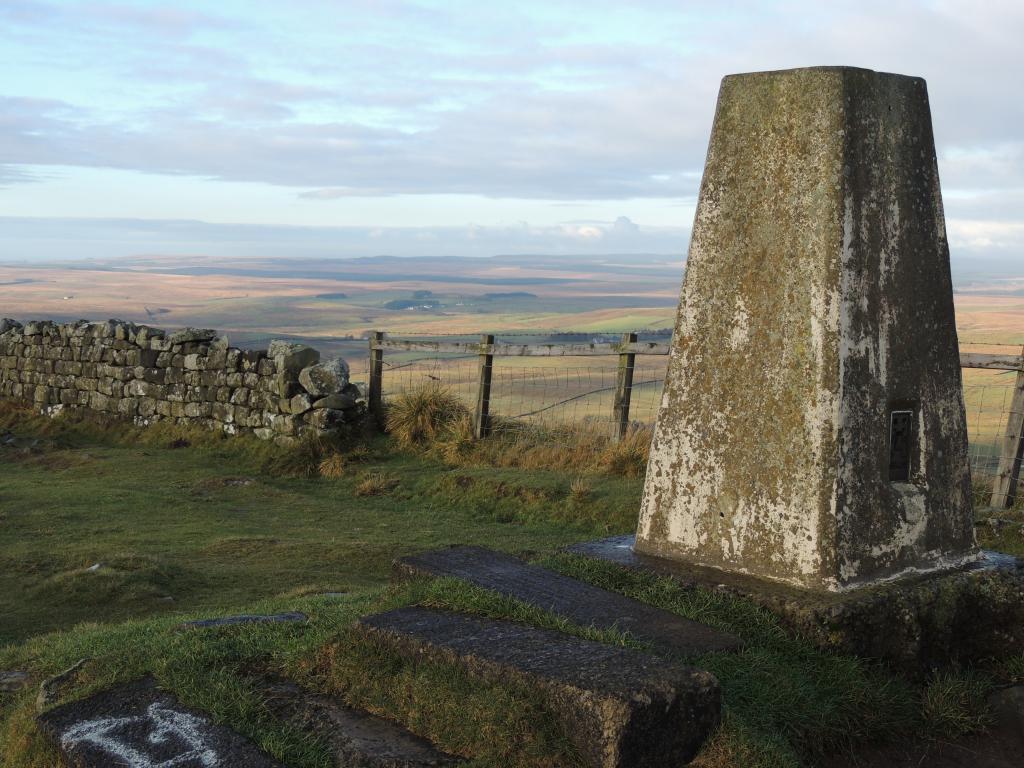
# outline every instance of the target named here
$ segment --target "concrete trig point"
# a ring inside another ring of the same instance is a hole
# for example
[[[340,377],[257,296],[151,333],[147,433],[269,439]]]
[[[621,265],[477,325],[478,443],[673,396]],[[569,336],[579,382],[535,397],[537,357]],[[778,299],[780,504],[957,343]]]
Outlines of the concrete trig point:
[[[723,79],[698,204],[670,363],[647,475],[635,550],[820,590],[836,591],[909,573],[957,566],[975,557],[967,439],[946,236],[926,86],[922,79],[843,66],[736,75]]]

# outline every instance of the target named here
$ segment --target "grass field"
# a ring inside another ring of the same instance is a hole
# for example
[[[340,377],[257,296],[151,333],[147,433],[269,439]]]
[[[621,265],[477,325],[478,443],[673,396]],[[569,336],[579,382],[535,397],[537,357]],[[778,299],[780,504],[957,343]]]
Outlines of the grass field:
[[[447,579],[389,588],[390,560],[401,554],[453,543],[473,543],[522,554],[554,568],[738,634],[748,643],[743,653],[688,659],[716,673],[725,690],[726,722],[698,759],[703,768],[775,768],[816,764],[825,755],[850,754],[868,744],[939,736],[950,739],[986,724],[983,697],[993,684],[1024,674],[1024,659],[1007,659],[986,668],[942,675],[916,686],[861,660],[821,652],[784,632],[770,615],[744,602],[556,554],[561,544],[633,529],[641,480],[607,474],[448,465],[418,452],[398,452],[388,438],[371,439],[339,463],[340,477],[290,477],[302,464],[265,445],[193,434],[187,447],[172,435],[51,422],[9,409],[0,421],[0,434],[11,429],[15,445],[1,448],[0,511],[0,669],[25,669],[39,679],[88,658],[71,698],[148,672],[185,702],[250,736],[287,766],[327,767],[330,759],[321,740],[272,714],[261,697],[260,675],[281,675],[402,722],[478,766],[577,766],[581,760],[532,691],[469,679],[457,668],[434,664],[409,665],[384,649],[361,642],[347,628],[354,618],[382,608],[416,603],[512,618],[613,643],[636,644],[632,638],[570,626],[542,612]],[[56,758],[33,726],[34,690],[0,696],[0,764],[12,768],[52,768]],[[309,624],[241,627],[182,633],[173,628],[185,618],[300,609],[310,616]],[[1024,554],[1019,528],[981,529],[982,541]]]

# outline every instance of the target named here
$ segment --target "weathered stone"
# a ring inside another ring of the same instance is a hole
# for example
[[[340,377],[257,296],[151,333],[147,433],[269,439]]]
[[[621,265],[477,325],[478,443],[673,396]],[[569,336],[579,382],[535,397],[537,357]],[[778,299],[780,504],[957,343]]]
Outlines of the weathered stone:
[[[304,622],[308,620],[308,616],[300,612],[289,612],[278,614],[263,615],[255,614],[246,614],[185,622],[178,626],[182,629],[211,628],[216,627],[258,623],[293,623]]]
[[[207,340],[210,332],[188,328],[169,339],[159,330],[115,320],[93,323],[82,321],[58,325],[47,321],[35,321],[25,337],[22,326],[6,320],[0,344],[0,397],[31,401],[38,410],[53,417],[63,406],[75,406],[108,414],[117,414],[144,425],[161,418],[171,418],[182,424],[196,424],[232,434],[260,427],[262,436],[289,442],[313,429],[302,417],[310,412],[313,399],[298,383],[299,365],[316,361],[318,353],[301,345],[277,344],[274,351],[281,352],[281,368],[262,351],[243,352],[226,346],[226,336]],[[326,413],[316,417],[318,421],[337,423],[334,416],[340,411],[320,408]],[[294,362],[286,359],[290,353],[298,356]]]
[[[267,686],[262,693],[270,709],[279,717],[297,722],[305,729],[313,731],[329,746],[334,758],[334,764],[340,768],[437,768],[462,764],[465,760],[441,752],[428,741],[413,734],[396,724],[365,712],[344,706],[326,697],[308,693],[295,684],[281,682]]]
[[[136,333],[136,342],[141,347],[145,347],[151,343],[155,339],[164,339],[166,335],[162,329],[157,329],[146,326],[138,326]]]
[[[338,410],[318,408],[305,413],[303,417],[304,421],[313,428],[320,430],[329,430],[346,421],[346,412]]]
[[[356,400],[351,395],[345,394],[333,394],[319,399],[313,402],[312,407],[315,409],[323,409],[346,410],[356,407]]]
[[[159,766],[244,766],[248,768],[276,768],[280,766],[246,738],[224,726],[215,724],[205,715],[180,705],[174,697],[158,688],[152,679],[145,678],[54,709],[38,717],[41,729],[54,740],[68,764],[80,768],[110,768],[115,765],[130,768],[151,768]]]
[[[0,671],[0,692],[15,692],[28,687],[31,682],[31,676],[28,672],[15,670],[13,671]]]
[[[234,406],[223,401],[212,404],[211,414],[213,419],[226,423],[230,423],[234,422]]]
[[[302,386],[295,380],[294,375],[284,371],[269,378],[273,384],[273,390],[282,399],[288,401],[294,396],[302,393]],[[287,403],[281,403],[281,410],[288,413],[288,408]]]
[[[302,369],[299,374],[299,382],[309,394],[321,397],[341,393],[349,383],[349,368],[346,362],[340,358],[334,358]]]
[[[267,356],[274,361],[277,373],[287,372],[296,376],[303,369],[319,362],[320,355],[318,351],[305,345],[281,340],[272,340],[268,346]]]
[[[299,393],[290,398],[289,403],[289,413],[296,415],[302,414],[311,409],[312,405],[310,395],[303,393]]]
[[[263,350],[243,350],[241,356],[240,363],[242,372],[255,371],[257,370],[261,361],[266,358],[267,352]]]
[[[0,318],[0,334],[13,333],[21,333],[24,327],[16,321],[10,318]]]
[[[401,576],[421,576],[454,577],[513,598],[550,612],[583,626],[622,631],[663,651],[680,654],[695,654],[739,649],[740,641],[735,636],[632,599],[525,562],[504,553],[475,546],[459,546],[401,558],[395,562],[395,572]]]
[[[1020,747],[1024,749],[1024,685],[1016,685],[997,690],[988,697],[987,703],[995,724],[1008,735],[1012,735],[1018,743]]]
[[[634,550],[632,536],[620,536],[568,547],[568,552],[605,561],[625,568],[671,578],[684,587],[737,595],[774,613],[785,627],[821,648],[843,654],[881,660],[910,677],[926,677],[933,669],[953,665],[968,666],[980,659],[1024,653],[1024,562],[1010,556],[987,552],[984,559],[956,570],[909,577],[846,592],[809,591],[801,588],[667,558],[646,555]]]
[[[670,364],[647,473],[636,546],[640,551],[821,590],[839,590],[921,570],[947,568],[975,558],[966,433],[947,246],[925,81],[853,68],[829,67],[731,76],[723,80],[699,199]]]
[[[68,668],[44,680],[40,685],[36,701],[37,709],[42,710],[52,705],[64,692],[70,686],[77,680],[78,675],[88,662],[89,658],[83,658]]]
[[[217,331],[210,329],[185,328],[170,335],[166,340],[171,344],[183,344],[197,342],[207,342],[217,338]]]
[[[409,659],[431,658],[465,667],[472,674],[497,682],[512,681],[539,691],[589,764],[598,768],[649,767],[686,764],[721,721],[721,694],[717,680],[708,672],[687,667],[628,648],[606,645],[516,624],[418,608],[405,608],[360,619],[356,626],[366,636],[389,643]]]

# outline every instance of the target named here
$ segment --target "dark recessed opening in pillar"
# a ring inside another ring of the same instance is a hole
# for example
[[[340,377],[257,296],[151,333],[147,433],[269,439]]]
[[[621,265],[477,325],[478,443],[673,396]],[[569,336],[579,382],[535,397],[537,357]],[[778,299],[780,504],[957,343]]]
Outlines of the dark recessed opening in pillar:
[[[889,416],[889,447],[888,478],[890,482],[910,482],[913,469],[912,465],[916,447],[915,408],[904,406],[891,408]]]

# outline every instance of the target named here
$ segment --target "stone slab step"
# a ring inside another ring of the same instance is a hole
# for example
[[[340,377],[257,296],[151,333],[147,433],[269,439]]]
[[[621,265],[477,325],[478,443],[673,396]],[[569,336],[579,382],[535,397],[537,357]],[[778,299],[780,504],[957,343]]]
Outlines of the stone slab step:
[[[58,707],[39,716],[38,721],[42,730],[54,740],[68,765],[74,768],[153,768],[159,766],[238,768],[281,768],[280,764],[269,757],[247,738],[228,728],[213,723],[206,716],[181,706],[173,696],[159,689],[150,677],[135,682],[115,687],[82,700]]]
[[[466,762],[461,758],[443,753],[427,740],[413,734],[394,722],[343,705],[329,697],[311,693],[291,682],[277,682],[267,686],[264,691],[269,707],[277,715],[297,722],[303,728],[315,732],[330,745],[336,768],[441,768],[458,765]]]
[[[369,637],[384,641],[411,660],[426,657],[463,666],[472,674],[497,682],[512,681],[540,691],[551,711],[558,717],[566,733],[593,768],[648,768],[686,764],[721,721],[721,691],[714,675],[629,648],[606,645],[524,625],[414,607],[368,616],[357,622],[356,630]]]
[[[656,650],[690,655],[716,651],[735,651],[741,646],[741,641],[732,635],[615,593],[525,562],[513,556],[480,547],[460,546],[402,558],[396,561],[395,570],[399,576],[429,575],[454,577],[517,599],[563,617],[583,626],[624,631],[636,638],[651,643]]]

